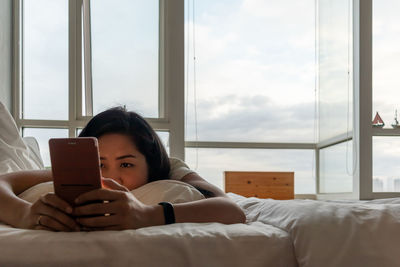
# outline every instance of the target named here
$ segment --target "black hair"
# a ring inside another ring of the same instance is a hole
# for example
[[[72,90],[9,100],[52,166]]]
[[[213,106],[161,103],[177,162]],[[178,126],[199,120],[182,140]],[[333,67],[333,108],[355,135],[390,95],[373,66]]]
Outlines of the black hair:
[[[122,107],[114,107],[100,113],[93,117],[84,128],[79,135],[79,137],[94,137],[98,138],[105,134],[114,133],[123,134],[129,136],[139,151],[141,153],[145,156],[148,167],[148,182],[159,180],[168,179],[170,168],[169,158],[163,145],[160,139],[156,133],[143,117],[132,111],[128,111]]]

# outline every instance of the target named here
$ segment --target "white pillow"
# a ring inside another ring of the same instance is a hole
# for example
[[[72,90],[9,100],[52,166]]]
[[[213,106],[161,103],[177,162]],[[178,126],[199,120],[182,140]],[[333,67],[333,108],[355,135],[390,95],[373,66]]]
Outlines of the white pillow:
[[[44,164],[41,156],[40,149],[38,142],[35,137],[27,136],[22,138],[24,139],[23,140],[30,152],[29,155],[29,159],[35,162],[36,165],[40,167],[40,169],[44,169]]]
[[[163,201],[174,203],[181,203],[204,199],[204,195],[194,187],[186,183],[180,181],[174,180],[159,180],[144,185],[138,188],[131,191],[135,197],[145,204],[153,205]]]
[[[139,200],[145,204],[154,205],[160,202],[165,201],[173,203],[180,203],[193,201],[203,199],[205,198],[197,189],[190,185],[179,181],[173,180],[159,180],[144,185],[130,192]],[[19,196],[21,198],[32,203],[36,201],[40,196],[49,192],[54,192],[53,182],[46,182],[34,186],[21,193]]]
[[[20,134],[13,118],[5,106],[0,101],[0,170],[0,174],[23,170],[30,170],[43,169],[43,164],[39,152],[34,152],[35,145],[32,140],[27,139],[27,142],[30,142],[30,146],[25,143]]]

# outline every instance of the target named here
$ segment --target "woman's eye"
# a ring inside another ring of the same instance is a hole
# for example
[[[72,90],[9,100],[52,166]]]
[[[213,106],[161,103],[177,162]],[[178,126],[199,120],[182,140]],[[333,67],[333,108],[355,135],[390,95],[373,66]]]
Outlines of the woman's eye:
[[[100,168],[104,168],[104,164],[100,163]]]
[[[121,166],[122,167],[124,168],[133,167],[134,165],[130,163],[122,163]]]

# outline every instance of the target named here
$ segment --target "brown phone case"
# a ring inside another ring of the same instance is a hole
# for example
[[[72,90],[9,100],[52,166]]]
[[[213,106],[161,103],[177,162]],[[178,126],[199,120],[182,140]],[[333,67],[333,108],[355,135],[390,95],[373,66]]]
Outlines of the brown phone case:
[[[54,191],[58,196],[73,206],[74,206],[74,199],[83,193],[96,189],[101,188],[101,182],[100,163],[97,138],[92,137],[83,137],[79,138],[54,138],[49,140],[49,144],[53,178],[54,184]]]

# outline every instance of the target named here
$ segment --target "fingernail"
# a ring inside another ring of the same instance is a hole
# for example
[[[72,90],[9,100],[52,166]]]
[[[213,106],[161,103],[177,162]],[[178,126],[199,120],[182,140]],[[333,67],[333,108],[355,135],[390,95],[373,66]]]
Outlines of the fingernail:
[[[66,210],[66,212],[70,214],[71,212],[72,214],[72,208],[71,207],[67,207]]]
[[[74,201],[75,203],[79,203],[79,201],[77,197]]]

